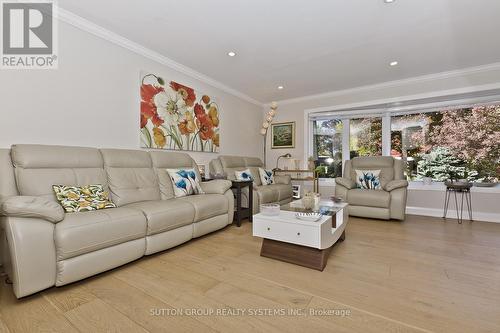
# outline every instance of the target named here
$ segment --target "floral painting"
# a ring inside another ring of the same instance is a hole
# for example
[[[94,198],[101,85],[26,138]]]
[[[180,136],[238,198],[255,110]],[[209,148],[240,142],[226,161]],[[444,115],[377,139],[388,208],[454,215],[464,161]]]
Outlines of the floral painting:
[[[219,107],[215,100],[207,95],[198,93],[194,89],[173,81],[167,83],[162,77],[148,73],[143,73],[140,88],[141,101],[140,112],[140,124],[141,146],[147,148],[212,152],[218,152],[220,144],[220,132]]]

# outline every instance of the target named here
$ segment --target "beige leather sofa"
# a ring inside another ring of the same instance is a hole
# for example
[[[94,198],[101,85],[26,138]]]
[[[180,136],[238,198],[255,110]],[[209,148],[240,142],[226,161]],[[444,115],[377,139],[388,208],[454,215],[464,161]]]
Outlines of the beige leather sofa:
[[[336,178],[335,194],[345,199],[349,204],[349,214],[355,216],[382,219],[390,219],[405,220],[405,214],[408,182],[405,179],[403,171],[404,169],[403,162],[387,156],[381,157],[357,157],[351,160],[345,161],[345,164],[343,177]],[[374,190],[358,189],[355,182],[356,176],[355,169],[362,170],[381,170],[380,175],[382,190]]]
[[[262,185],[258,169],[264,167],[262,161],[258,158],[253,157],[227,156],[222,155],[210,162],[209,167],[211,173],[225,174],[228,180],[235,180],[234,171],[240,171],[248,168],[254,177],[253,198],[253,214],[259,213],[260,209],[260,204],[267,203],[278,203],[282,205],[291,202],[293,196],[291,182],[291,177],[287,175],[274,175],[275,184],[269,185]],[[248,207],[248,188],[244,188],[242,192],[242,207]]]
[[[172,183],[165,169],[172,168],[194,167],[197,171],[195,163],[188,154],[168,152],[32,145],[15,145],[10,149],[0,149],[0,187],[2,239],[1,243],[4,266],[12,282],[15,295],[20,298],[52,286],[61,286],[119,266],[137,259],[178,245],[226,226],[233,221],[234,200],[230,181],[220,180],[200,184],[206,194],[174,198]],[[102,184],[109,189],[111,198],[118,207],[96,211],[65,214],[52,192],[52,184],[75,185]]]

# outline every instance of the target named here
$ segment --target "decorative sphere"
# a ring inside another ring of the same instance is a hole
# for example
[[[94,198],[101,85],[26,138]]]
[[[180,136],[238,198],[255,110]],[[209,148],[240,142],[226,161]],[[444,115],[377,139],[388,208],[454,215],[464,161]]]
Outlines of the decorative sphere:
[[[277,109],[278,106],[276,102],[273,101],[271,104],[271,108],[273,109]]]
[[[267,132],[268,131],[264,128],[263,127],[260,131],[261,136],[262,135],[265,135]]]
[[[268,113],[270,116],[274,117],[276,115],[276,111],[273,109],[271,109]]]
[[[262,126],[265,130],[266,129],[269,127],[269,123],[267,122],[263,122]]]

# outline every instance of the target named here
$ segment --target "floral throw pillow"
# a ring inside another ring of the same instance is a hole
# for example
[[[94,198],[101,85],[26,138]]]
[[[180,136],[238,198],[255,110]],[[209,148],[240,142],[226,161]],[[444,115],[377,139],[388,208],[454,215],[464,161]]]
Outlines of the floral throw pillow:
[[[244,169],[246,170],[239,171],[235,171],[235,176],[236,180],[243,181],[253,181],[254,179],[254,178],[250,170],[248,169]]]
[[[364,189],[380,190],[381,188],[380,179],[379,175],[381,171],[382,170],[359,170],[355,169],[356,175],[356,182],[357,188]]]
[[[174,191],[174,195],[176,198],[195,194],[202,194],[204,193],[200,185],[200,180],[196,173],[194,169],[167,169],[167,173],[168,173],[172,182]]]
[[[67,213],[91,211],[108,208],[116,208],[116,206],[109,198],[108,192],[104,190],[102,185],[98,184],[93,185],[79,186],[52,185],[57,199],[60,203]]]
[[[269,185],[274,184],[274,179],[273,172],[270,170],[266,170],[262,168],[259,168],[260,180],[261,178],[262,185]]]

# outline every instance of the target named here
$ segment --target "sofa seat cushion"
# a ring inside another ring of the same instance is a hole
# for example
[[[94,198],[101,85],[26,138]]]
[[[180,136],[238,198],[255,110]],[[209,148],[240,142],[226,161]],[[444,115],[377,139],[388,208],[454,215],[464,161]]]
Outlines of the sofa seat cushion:
[[[253,189],[257,192],[259,200],[259,204],[277,202],[279,201],[279,191],[278,186],[281,186],[279,185],[266,185],[262,186],[257,186]]]
[[[134,203],[132,204],[126,205],[126,207],[137,209],[143,212],[147,220],[147,235],[149,236],[181,227],[193,223],[194,220],[195,210],[193,206],[187,202],[176,199],[168,199],[170,200],[147,201]]]
[[[272,184],[274,185],[269,185],[270,187],[279,192],[279,194],[278,196],[280,201],[290,198],[293,196],[293,193],[291,184],[285,185],[287,184]]]
[[[55,228],[55,242],[57,255],[57,259],[61,260],[70,258],[95,251],[140,238],[145,237],[146,233],[146,219],[141,211],[129,208],[112,208],[109,209],[87,212],[70,213],[66,214],[65,219],[57,224]]]
[[[390,193],[382,190],[374,190],[354,189],[350,189],[347,194],[347,200],[350,205],[359,206],[363,206],[384,208],[388,208],[390,204]]]
[[[180,198],[176,199],[177,200],[191,204],[195,211],[194,222],[198,222],[216,216],[228,213],[229,208],[228,205],[228,201],[224,195],[218,194],[202,194],[198,195],[194,195]]]

